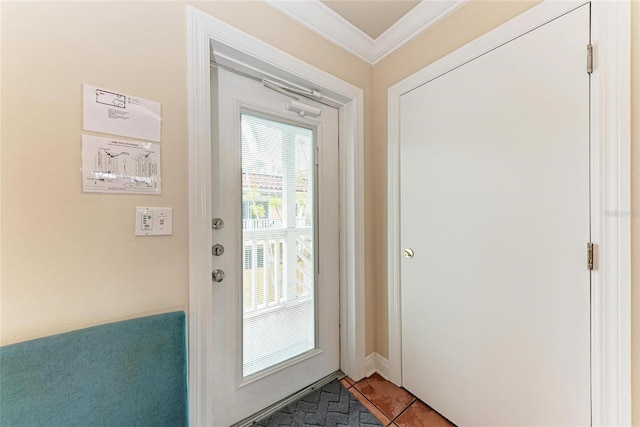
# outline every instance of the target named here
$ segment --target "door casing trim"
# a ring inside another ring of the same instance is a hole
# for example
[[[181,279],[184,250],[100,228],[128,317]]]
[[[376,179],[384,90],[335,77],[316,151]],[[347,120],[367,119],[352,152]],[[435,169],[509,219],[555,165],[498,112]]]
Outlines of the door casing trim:
[[[211,126],[210,57],[219,48],[220,54],[228,58],[238,55],[244,64],[258,70],[266,69],[271,74],[296,83],[307,82],[310,87],[328,91],[331,99],[339,105],[340,172],[340,344],[341,370],[356,380],[365,375],[364,236],[364,159],[363,90],[286,53],[229,25],[187,4],[187,53],[189,152],[189,297],[188,347],[189,351],[189,423],[193,426],[214,425],[211,400],[216,368],[209,357],[212,353],[211,326],[213,319],[211,281],[212,261],[210,253],[212,242],[211,224],[212,214],[211,183]]]
[[[591,4],[591,42],[594,47],[594,71],[591,75],[591,241],[597,245],[596,268],[592,273],[591,340],[592,426],[614,425],[631,426],[631,325],[630,284],[631,280],[630,227],[630,2],[626,0],[615,2],[596,1]],[[582,1],[555,2],[545,1],[394,85],[388,89],[388,277],[389,378],[397,385],[402,385],[401,346],[400,258],[401,252],[399,236],[400,224],[400,96],[415,88],[533,29],[586,3]],[[585,73],[586,69],[586,49],[585,45]]]

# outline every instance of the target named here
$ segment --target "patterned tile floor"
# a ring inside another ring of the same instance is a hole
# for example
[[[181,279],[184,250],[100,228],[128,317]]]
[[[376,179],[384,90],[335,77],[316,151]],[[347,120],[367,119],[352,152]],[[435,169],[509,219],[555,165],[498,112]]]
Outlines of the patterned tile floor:
[[[342,378],[341,383],[369,409],[384,426],[399,427],[456,427],[431,408],[404,389],[396,386],[383,378],[377,373],[356,383],[349,377]]]

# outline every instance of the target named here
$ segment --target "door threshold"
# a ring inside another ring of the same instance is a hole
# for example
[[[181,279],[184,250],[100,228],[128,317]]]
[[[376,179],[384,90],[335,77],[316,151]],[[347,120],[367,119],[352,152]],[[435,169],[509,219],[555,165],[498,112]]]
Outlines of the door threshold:
[[[231,427],[241,427],[250,426],[259,420],[269,416],[278,411],[284,407],[306,395],[322,387],[335,379],[343,379],[346,375],[341,371],[339,370],[331,374],[310,385],[264,409],[232,425]]]

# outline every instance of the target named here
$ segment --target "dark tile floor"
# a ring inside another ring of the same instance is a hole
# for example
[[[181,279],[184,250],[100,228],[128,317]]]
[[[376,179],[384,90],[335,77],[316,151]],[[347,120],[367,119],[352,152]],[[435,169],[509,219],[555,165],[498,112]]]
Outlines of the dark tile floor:
[[[404,389],[396,386],[382,377],[377,373],[356,383],[351,378],[346,377],[341,380],[342,384],[368,408],[380,421],[384,426],[401,427],[456,427],[431,408]]]

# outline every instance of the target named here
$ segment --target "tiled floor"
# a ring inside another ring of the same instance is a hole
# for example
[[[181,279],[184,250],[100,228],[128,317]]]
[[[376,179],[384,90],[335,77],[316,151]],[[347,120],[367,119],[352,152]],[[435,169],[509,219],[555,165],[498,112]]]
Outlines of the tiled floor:
[[[364,404],[380,421],[384,426],[401,427],[456,427],[427,405],[419,400],[409,392],[387,381],[377,373],[356,383],[351,378],[346,377],[341,380],[342,384]]]

